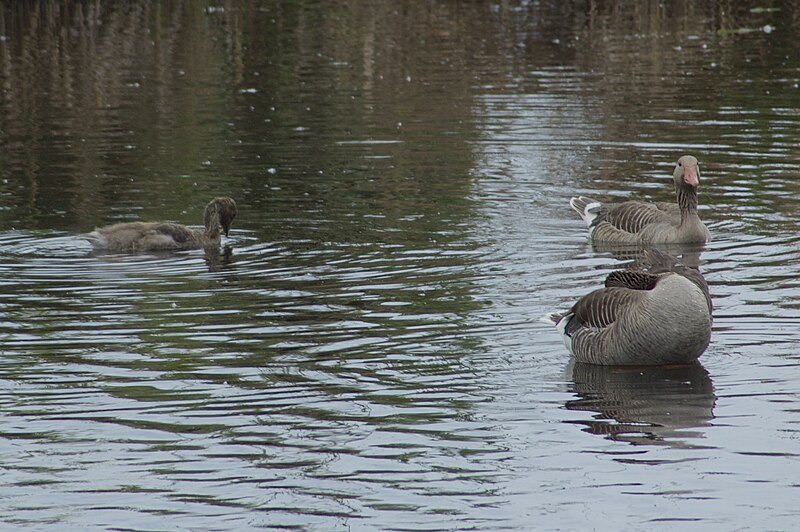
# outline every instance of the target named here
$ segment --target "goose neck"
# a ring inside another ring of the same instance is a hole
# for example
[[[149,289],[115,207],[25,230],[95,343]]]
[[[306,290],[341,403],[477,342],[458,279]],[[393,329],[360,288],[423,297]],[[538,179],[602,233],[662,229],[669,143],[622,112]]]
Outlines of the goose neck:
[[[219,214],[218,212],[212,212],[205,218],[205,236],[211,239],[218,239],[222,231]]]
[[[677,188],[677,200],[680,210],[682,222],[692,217],[696,217],[697,213],[698,201],[696,188],[685,186]]]

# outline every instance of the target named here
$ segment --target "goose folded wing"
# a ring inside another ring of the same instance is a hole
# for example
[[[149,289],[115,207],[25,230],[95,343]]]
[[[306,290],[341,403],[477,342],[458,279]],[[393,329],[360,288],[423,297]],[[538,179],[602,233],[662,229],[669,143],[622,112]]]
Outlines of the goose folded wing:
[[[625,311],[639,302],[643,296],[645,292],[628,288],[613,287],[596,290],[588,294],[575,303],[571,310],[573,317],[566,331],[568,335],[581,328],[589,327],[596,328],[604,328],[616,321],[621,312]]]
[[[177,244],[183,244],[192,239],[193,235],[191,230],[184,226],[172,223],[156,223],[152,229],[153,236],[158,236],[167,237]]]
[[[674,221],[676,214],[672,209],[660,204],[659,205],[637,201],[627,201],[609,209],[604,219],[617,228],[632,233],[638,233],[645,226],[655,223],[662,223]]]
[[[652,290],[659,279],[659,276],[647,272],[630,270],[621,270],[612,272],[608,275],[605,281],[605,288],[615,287],[626,288],[633,290]]]

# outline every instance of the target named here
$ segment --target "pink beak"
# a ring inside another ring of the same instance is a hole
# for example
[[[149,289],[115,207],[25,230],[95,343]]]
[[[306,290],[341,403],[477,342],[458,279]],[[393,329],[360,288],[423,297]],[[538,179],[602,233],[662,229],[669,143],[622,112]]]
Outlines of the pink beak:
[[[688,166],[684,168],[683,180],[686,184],[695,187],[697,187],[699,183],[698,179],[697,166],[692,166],[690,167]]]

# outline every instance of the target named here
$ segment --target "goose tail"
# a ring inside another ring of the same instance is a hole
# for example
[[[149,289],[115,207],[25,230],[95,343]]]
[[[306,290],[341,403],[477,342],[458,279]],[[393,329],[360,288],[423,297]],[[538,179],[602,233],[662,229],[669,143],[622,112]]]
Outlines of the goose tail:
[[[93,247],[97,249],[104,249],[107,245],[107,241],[106,237],[97,231],[92,231],[92,232],[79,235],[79,237],[90,242]]]
[[[601,220],[601,216],[606,212],[606,210],[602,203],[587,197],[581,196],[570,198],[570,207],[580,215],[590,230],[594,228]]]

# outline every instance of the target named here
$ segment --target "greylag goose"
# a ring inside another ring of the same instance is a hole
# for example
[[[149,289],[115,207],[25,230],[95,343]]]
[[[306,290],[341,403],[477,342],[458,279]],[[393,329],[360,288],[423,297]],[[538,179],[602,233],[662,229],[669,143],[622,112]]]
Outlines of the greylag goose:
[[[208,203],[204,212],[204,230],[197,230],[178,224],[166,222],[124,222],[100,228],[81,236],[92,244],[94,248],[100,250],[133,252],[142,251],[195,249],[219,245],[221,231],[227,236],[233,221],[237,214],[236,202],[230,197],[217,197]]]
[[[579,299],[568,312],[549,316],[560,332],[568,350],[578,362],[606,365],[650,365],[687,364],[696,360],[706,349],[710,341],[712,318],[712,307],[708,286],[699,271],[676,262],[674,258],[650,249],[645,255],[649,263],[648,271],[633,269],[612,272],[605,281],[605,287],[594,291]]]
[[[571,198],[570,206],[579,213],[588,226],[591,239],[596,242],[604,242],[624,244],[706,243],[709,239],[709,232],[697,215],[697,190],[700,174],[697,159],[690,155],[684,155],[678,160],[673,173],[677,199],[677,203],[649,203],[637,201],[627,201],[621,204],[608,206],[586,197],[581,196]]]

